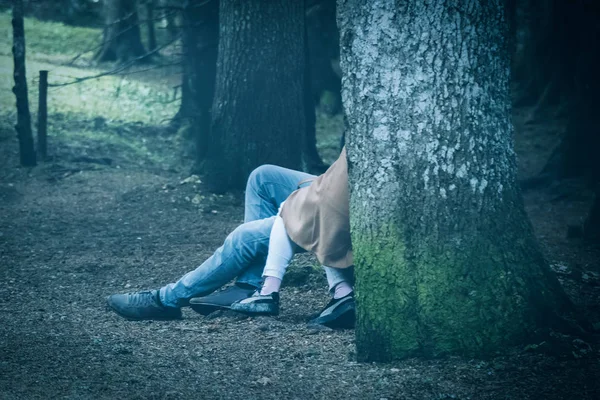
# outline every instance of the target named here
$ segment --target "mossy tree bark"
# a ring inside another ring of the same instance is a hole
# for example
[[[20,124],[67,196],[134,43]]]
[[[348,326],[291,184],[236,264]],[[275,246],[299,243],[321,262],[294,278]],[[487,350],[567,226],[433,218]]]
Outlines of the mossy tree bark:
[[[105,25],[103,33],[103,40],[101,48],[96,54],[95,59],[102,62],[107,61],[112,61],[125,62],[141,57],[146,53],[141,39],[138,12],[137,11],[137,0],[105,0],[104,5]]]
[[[207,182],[216,192],[236,188],[243,188],[247,177],[254,168],[269,163],[300,170],[305,129],[304,92],[304,12],[303,2],[247,0],[243,1],[221,0],[219,12],[219,38],[215,95],[212,110],[211,136],[204,168]]]
[[[348,0],[338,2],[338,23],[341,35],[342,94],[349,127],[348,150],[352,239],[356,266],[357,322],[356,333],[357,354],[360,360],[389,360],[418,355],[437,356],[448,354],[486,356],[502,350],[504,346],[522,342],[549,327],[557,329],[575,313],[571,304],[545,261],[533,235],[516,182],[516,164],[512,140],[508,30],[502,0],[455,2],[440,0],[398,3],[391,0]]]

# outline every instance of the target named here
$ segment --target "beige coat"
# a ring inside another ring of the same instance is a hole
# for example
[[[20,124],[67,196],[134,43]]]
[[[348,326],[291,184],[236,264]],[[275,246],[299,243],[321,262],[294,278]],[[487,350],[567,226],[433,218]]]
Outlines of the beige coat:
[[[349,221],[349,200],[346,152],[345,147],[336,162],[323,174],[316,178],[311,185],[297,190],[290,195],[283,205],[281,213],[287,232],[291,240],[307,251],[313,252],[321,263],[326,266],[338,268],[350,267],[353,263]]]

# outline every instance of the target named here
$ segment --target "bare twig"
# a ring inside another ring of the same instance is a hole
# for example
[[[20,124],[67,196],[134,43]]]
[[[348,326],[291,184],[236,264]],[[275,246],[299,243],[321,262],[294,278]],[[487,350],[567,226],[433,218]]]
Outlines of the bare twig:
[[[157,21],[165,17],[177,14],[174,11],[173,13],[150,19],[143,20],[139,20],[138,23],[134,24],[119,32],[111,39],[107,40],[103,39],[99,44],[86,51],[82,52],[73,58],[72,60],[65,64],[65,66],[70,66],[85,54],[96,51],[97,49],[101,48],[106,44],[112,42],[116,40],[121,36],[133,29],[140,26],[145,23],[150,22]],[[125,17],[110,24],[105,25],[105,27],[114,25],[125,20],[130,17],[134,13],[130,13],[129,15]]]
[[[179,40],[180,34],[178,37],[167,43],[160,46],[153,50],[131,60],[111,70],[98,74],[79,78],[75,78],[73,81],[64,83],[56,84],[48,84],[49,87],[59,87],[68,86],[74,84],[80,83],[88,80],[95,79],[105,76],[117,74],[127,69],[132,66],[139,61],[159,52],[159,51],[168,46],[177,40]],[[156,69],[161,67],[151,68],[149,69]],[[132,71],[131,73],[136,73],[136,71]]]

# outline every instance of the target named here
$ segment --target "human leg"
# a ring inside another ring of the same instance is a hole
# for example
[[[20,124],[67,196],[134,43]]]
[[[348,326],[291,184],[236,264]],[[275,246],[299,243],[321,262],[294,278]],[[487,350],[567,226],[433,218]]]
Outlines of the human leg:
[[[275,217],[246,223],[239,226],[225,239],[224,244],[211,255],[207,260],[194,270],[188,273],[176,282],[165,286],[158,290],[124,294],[116,294],[108,297],[107,302],[108,306],[121,316],[130,319],[172,319],[181,317],[180,307],[188,305],[191,298],[209,293],[229,282],[251,263],[257,260],[264,260],[267,254],[270,231]]]
[[[309,181],[302,185],[309,185],[311,180],[317,177],[313,175],[277,166],[271,165],[264,165],[255,169],[250,175],[247,182],[245,196],[245,222],[249,222],[257,219],[267,218],[276,215],[281,204],[291,193],[297,189],[300,182]],[[236,282],[239,284],[251,286],[257,288],[261,286],[264,264],[260,262],[256,262],[251,264],[246,270],[241,273]]]
[[[252,171],[247,181],[245,196],[245,222],[270,217],[276,215],[282,202],[286,200],[289,195],[298,188],[298,183],[316,178],[314,175],[273,165],[263,165]]]
[[[245,223],[260,219],[275,216],[282,202],[296,189],[301,181],[309,181],[302,185],[309,185],[314,176],[306,173],[272,165],[265,165],[255,169],[248,178],[245,199]],[[246,298],[252,294],[256,288],[261,287],[264,264],[264,259],[253,262],[238,276],[235,284],[221,291],[204,296],[191,299],[190,304],[193,310],[205,315],[219,309],[228,309],[233,302]]]
[[[290,239],[285,228],[282,218],[278,214],[275,218],[270,236],[268,253],[263,273],[264,281],[261,289],[256,291],[252,296],[231,304],[231,310],[252,314],[258,314],[277,315],[279,312],[279,291],[284,274],[296,251],[297,246]]]
[[[233,279],[252,264],[264,264],[268,249],[268,244],[270,233],[275,217],[271,217],[242,224],[237,228],[225,239],[224,244],[211,255],[207,260],[194,270],[186,274],[176,282],[165,286],[160,289],[160,300],[166,306],[177,307],[186,306],[191,298],[205,295],[212,292]]]
[[[216,295],[224,298],[213,298],[208,302],[213,307],[229,306],[230,297],[251,294],[251,287],[258,288],[262,280],[261,275],[264,264],[264,255],[254,254],[257,258],[253,258],[253,252],[259,248],[265,247],[260,243],[267,243],[272,222],[263,221],[252,240],[256,240],[251,248],[243,247],[241,252],[236,252],[233,243],[237,243],[246,235],[242,234],[248,227],[241,226],[228,237],[222,247],[199,267],[187,274],[178,281],[162,288],[158,291],[142,292],[109,296],[107,300],[110,307],[118,313],[131,319],[168,319],[181,317],[179,307],[186,305],[191,297],[208,294],[229,281],[238,275],[236,292],[223,296],[223,292]],[[265,165],[254,170],[247,182],[245,208],[245,221],[250,222],[274,216],[279,206],[298,186],[299,182],[311,179],[315,177],[305,173],[271,165]],[[263,235],[261,240],[256,238]],[[202,298],[198,303],[202,304]]]

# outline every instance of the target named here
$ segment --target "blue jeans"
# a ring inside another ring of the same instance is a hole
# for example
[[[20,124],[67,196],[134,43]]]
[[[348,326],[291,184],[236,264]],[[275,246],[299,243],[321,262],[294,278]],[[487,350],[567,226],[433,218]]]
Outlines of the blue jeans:
[[[190,298],[208,295],[238,276],[237,283],[243,283],[259,288],[262,281],[262,273],[267,255],[270,232],[280,204],[296,189],[301,181],[315,178],[315,176],[305,173],[271,165],[264,165],[254,170],[248,179],[245,196],[245,222],[228,235],[223,244],[210,257],[194,270],[186,274],[176,282],[160,288],[160,300],[165,306],[178,307],[187,306]]]

